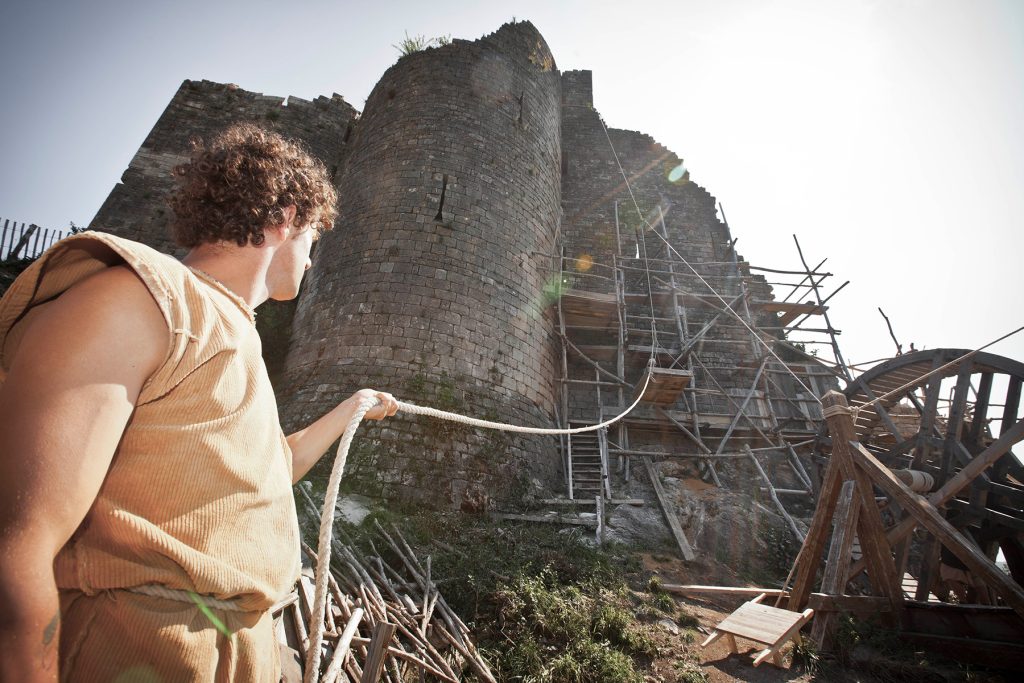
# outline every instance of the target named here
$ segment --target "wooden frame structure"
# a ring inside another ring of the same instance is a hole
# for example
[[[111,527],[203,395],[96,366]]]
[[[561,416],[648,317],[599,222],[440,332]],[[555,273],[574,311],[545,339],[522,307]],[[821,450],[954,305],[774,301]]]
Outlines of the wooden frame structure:
[[[618,414],[634,400],[648,372],[652,375],[639,407],[607,433],[575,435],[562,440],[567,499],[591,500],[597,495],[612,499],[616,481],[630,481],[633,458],[643,458],[645,473],[653,479],[656,473],[646,460],[685,459],[695,464],[702,479],[712,484],[746,491],[752,479],[786,520],[798,543],[804,536],[785,506],[786,502],[813,502],[814,482],[798,451],[807,452],[822,424],[818,397],[849,374],[828,319],[824,282],[832,275],[804,262],[804,271],[760,270],[740,260],[732,242],[712,246],[718,258],[682,261],[677,251],[667,248],[670,234],[663,209],[656,206],[642,227],[627,228],[615,201],[615,247],[603,264],[588,254],[568,256],[563,249],[557,260],[557,319],[561,356],[559,416],[564,428],[595,423]],[[802,349],[807,344],[818,344],[834,352],[831,363]],[[683,558],[692,555],[692,548],[674,531]],[[672,504],[658,496],[667,520],[677,514]],[[789,293],[772,300],[769,285],[783,289]],[[804,327],[812,319],[825,319],[825,326]],[[800,342],[787,341],[800,332],[807,338]],[[777,280],[769,283],[760,271]]]
[[[867,445],[873,432],[864,428],[872,418],[865,411],[872,410],[885,422],[885,399],[869,407],[865,400],[851,407],[842,393],[829,392],[823,399],[831,447],[815,514],[791,574],[793,581],[787,608],[798,611],[808,604],[830,532],[831,536],[817,606],[820,613],[811,636],[821,649],[830,648],[834,614],[839,611],[877,612],[880,604],[886,609],[879,615],[897,629],[906,622],[905,611],[911,602],[905,600],[901,585],[907,568],[907,541],[915,527],[927,532],[921,569],[929,568],[929,547],[940,545],[1001,600],[1004,619],[1003,630],[1024,635],[1024,597],[1019,572],[1009,575],[995,565],[995,546],[980,541],[968,528],[973,521],[992,522],[988,515],[965,517],[954,513],[960,507],[949,505],[964,491],[972,492],[984,484],[991,492],[990,475],[1019,466],[1009,449],[1024,438],[1024,420],[1017,419],[1018,406],[1009,400],[998,438],[988,438],[987,446],[957,467],[949,457],[939,460],[948,466],[946,475],[926,497],[913,491],[879,458],[877,453],[903,452],[908,448],[899,441],[887,450]],[[1024,366],[982,354],[947,353],[940,350],[930,358],[920,355],[904,359],[899,365],[911,367],[926,361],[935,371],[931,384],[943,368],[938,361],[951,355],[961,360],[946,369],[958,378],[959,396],[965,395],[966,363],[978,364],[983,373],[1001,367],[1024,372]],[[945,430],[956,438],[939,442],[947,454],[955,454],[963,440],[962,413],[954,399]],[[939,638],[944,649],[960,644],[976,650],[984,641],[994,648],[1014,647],[1014,638],[1005,643],[953,637],[944,634]],[[866,568],[869,589],[866,595],[848,594],[851,580]],[[873,379],[887,374],[883,371],[854,383],[848,391],[856,398],[871,390]],[[918,575],[918,601],[936,587],[934,581]],[[926,438],[914,441],[935,444],[930,435],[935,423],[922,414]],[[854,535],[858,536],[864,557],[855,562],[852,553]],[[928,633],[910,632],[916,642],[928,641]],[[916,375],[904,384],[928,381]],[[1009,397],[1020,394],[1010,381]],[[876,493],[883,493],[884,517]],[[999,519],[1012,532],[1012,523]],[[1015,463],[999,465],[1011,457]]]

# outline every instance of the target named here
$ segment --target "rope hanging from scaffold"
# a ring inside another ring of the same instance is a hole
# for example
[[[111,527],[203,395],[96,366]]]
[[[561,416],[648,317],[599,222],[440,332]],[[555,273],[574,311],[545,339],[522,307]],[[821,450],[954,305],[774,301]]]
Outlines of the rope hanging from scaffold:
[[[328,576],[331,552],[331,540],[335,509],[349,449],[356,430],[368,411],[380,402],[374,397],[368,397],[361,401],[345,429],[338,447],[329,480],[322,510],[318,541],[317,562],[315,577],[314,606],[310,617],[308,646],[304,683],[316,683],[320,665],[327,597]],[[411,414],[428,416],[486,429],[538,435],[567,435],[599,430],[617,422],[630,413],[641,401],[651,380],[654,361],[653,356],[649,362],[645,380],[634,402],[622,413],[599,424],[569,429],[534,428],[482,420],[428,407],[397,401],[399,411]]]

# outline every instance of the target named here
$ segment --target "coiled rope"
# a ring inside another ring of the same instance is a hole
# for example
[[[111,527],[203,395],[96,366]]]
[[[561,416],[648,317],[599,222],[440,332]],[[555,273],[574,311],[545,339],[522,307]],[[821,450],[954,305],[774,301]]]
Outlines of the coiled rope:
[[[380,402],[376,397],[368,397],[361,400],[344,431],[335,456],[322,510],[318,541],[318,559],[315,577],[314,606],[309,627],[309,641],[304,678],[304,683],[315,683],[320,665],[327,597],[332,535],[335,508],[350,446],[356,430],[368,411]],[[619,421],[635,409],[640,402],[651,380],[654,361],[653,356],[649,361],[645,380],[634,401],[626,410],[615,417],[595,425],[565,429],[535,428],[483,420],[402,401],[397,401],[399,411],[415,415],[422,415],[486,429],[538,435],[569,435],[599,430]]]

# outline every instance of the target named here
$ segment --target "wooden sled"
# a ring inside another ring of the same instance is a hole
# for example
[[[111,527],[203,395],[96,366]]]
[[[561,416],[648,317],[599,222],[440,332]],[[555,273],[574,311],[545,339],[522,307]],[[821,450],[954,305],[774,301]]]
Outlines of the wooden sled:
[[[746,602],[719,624],[702,644],[703,649],[724,636],[733,654],[738,652],[735,636],[738,636],[755,642],[766,647],[754,656],[753,665],[758,666],[770,656],[777,667],[782,665],[781,649],[790,639],[799,644],[800,640],[799,631],[813,618],[814,610],[809,608],[800,613],[760,604],[767,594],[762,593],[753,600]]]

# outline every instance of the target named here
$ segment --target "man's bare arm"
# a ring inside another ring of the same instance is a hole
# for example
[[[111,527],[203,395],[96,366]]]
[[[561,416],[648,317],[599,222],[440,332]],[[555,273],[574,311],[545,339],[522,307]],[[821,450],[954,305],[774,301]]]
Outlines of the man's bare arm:
[[[95,499],[143,384],[168,353],[168,328],[147,289],[127,267],[106,270],[80,283],[42,309],[29,324],[5,383],[0,388],[0,413],[4,426],[0,433],[0,653],[0,681],[57,681],[59,606],[52,568],[55,556],[80,523]]]
[[[321,418],[304,429],[286,437],[292,452],[293,474],[293,483],[298,482],[309,471],[335,440],[339,438],[349,423],[362,399],[368,397],[376,397],[380,400],[379,404],[366,413],[365,418],[378,420],[396,414],[398,407],[394,397],[390,394],[369,389],[363,389],[358,391]]]

